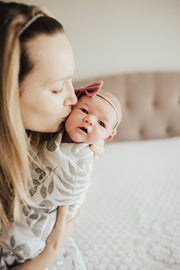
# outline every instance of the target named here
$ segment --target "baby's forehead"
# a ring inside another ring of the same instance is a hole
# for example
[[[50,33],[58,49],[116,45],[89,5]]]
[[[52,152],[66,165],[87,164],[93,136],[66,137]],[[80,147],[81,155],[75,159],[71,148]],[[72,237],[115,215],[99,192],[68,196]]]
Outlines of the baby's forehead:
[[[93,107],[99,109],[101,108],[102,109],[108,106],[109,104],[104,100],[100,97],[98,96],[90,97],[86,95],[82,96],[78,101],[78,103],[83,104],[85,104],[89,106],[89,107]]]
[[[97,112],[102,113],[102,115],[103,117],[103,114],[108,115],[110,114],[114,116],[114,118],[116,118],[116,114],[115,111],[111,105],[104,99],[99,96],[91,97],[86,96],[88,95],[84,95],[78,100],[78,104],[83,105],[83,104],[95,110],[97,110]]]

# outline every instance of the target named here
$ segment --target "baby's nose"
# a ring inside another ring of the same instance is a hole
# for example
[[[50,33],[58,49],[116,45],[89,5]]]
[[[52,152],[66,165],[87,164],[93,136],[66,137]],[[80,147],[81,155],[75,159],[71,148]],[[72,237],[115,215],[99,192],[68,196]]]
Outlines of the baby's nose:
[[[92,121],[88,121],[88,119],[85,120],[85,121],[88,125],[92,126],[93,125]]]
[[[85,124],[86,122],[89,126],[93,126],[94,124],[94,118],[90,116],[85,118]]]

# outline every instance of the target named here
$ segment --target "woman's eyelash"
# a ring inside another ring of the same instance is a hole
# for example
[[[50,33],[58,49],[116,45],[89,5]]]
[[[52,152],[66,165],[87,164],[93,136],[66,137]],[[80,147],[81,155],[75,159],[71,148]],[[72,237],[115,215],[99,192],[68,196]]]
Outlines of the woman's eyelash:
[[[81,108],[81,111],[84,113],[88,114],[88,112],[85,108]]]
[[[63,88],[62,88],[58,90],[53,90],[52,92],[53,94],[57,94],[61,92],[62,92]]]
[[[105,124],[101,121],[99,121],[99,124],[103,127],[105,128]]]

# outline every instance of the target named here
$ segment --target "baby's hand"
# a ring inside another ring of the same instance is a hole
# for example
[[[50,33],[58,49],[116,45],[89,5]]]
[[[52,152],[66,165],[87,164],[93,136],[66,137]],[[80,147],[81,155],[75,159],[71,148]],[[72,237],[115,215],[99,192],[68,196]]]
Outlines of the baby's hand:
[[[94,153],[94,159],[95,159],[97,158],[105,152],[104,143],[105,143],[104,140],[102,140],[98,141],[98,142],[94,144],[90,144],[90,148]]]

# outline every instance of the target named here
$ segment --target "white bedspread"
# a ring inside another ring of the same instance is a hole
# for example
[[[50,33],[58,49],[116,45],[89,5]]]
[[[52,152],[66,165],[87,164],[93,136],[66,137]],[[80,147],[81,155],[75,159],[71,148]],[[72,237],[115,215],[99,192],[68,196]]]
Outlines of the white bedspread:
[[[83,216],[74,237],[83,255],[88,270],[176,270],[180,270],[180,138],[173,138],[161,140],[119,143],[110,143],[106,145],[106,151],[103,157],[96,161],[92,181],[92,185],[87,195],[86,205]]]

